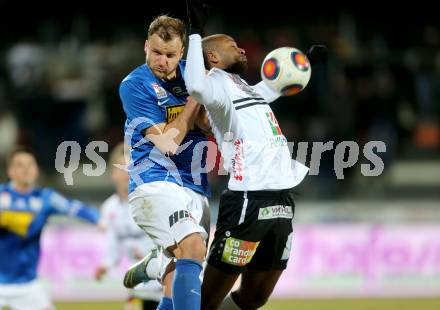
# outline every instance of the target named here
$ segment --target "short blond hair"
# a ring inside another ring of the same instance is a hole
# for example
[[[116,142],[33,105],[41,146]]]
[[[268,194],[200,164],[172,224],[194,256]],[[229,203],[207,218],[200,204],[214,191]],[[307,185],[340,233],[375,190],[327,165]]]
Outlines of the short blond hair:
[[[171,40],[176,36],[179,37],[184,47],[186,43],[186,26],[183,21],[177,18],[174,18],[167,15],[160,15],[153,20],[150,25],[148,31],[148,39],[151,35],[156,34],[164,41],[167,42]]]

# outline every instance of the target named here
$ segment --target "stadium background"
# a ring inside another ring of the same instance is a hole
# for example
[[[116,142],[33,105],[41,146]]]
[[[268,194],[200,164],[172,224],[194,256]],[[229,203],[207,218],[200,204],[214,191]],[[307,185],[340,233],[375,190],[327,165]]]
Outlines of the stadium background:
[[[290,45],[305,51],[312,43],[325,43],[330,49],[328,64],[314,67],[311,83],[301,94],[280,100],[272,106],[288,141],[309,142],[309,162],[312,141],[357,141],[361,147],[360,159],[356,165],[344,171],[344,180],[338,180],[333,169],[334,151],[324,152],[318,176],[308,176],[298,191],[293,258],[272,303],[265,309],[385,309],[402,308],[438,309],[440,302],[440,127],[440,21],[433,8],[418,2],[412,5],[393,5],[386,9],[378,2],[362,2],[353,7],[334,3],[322,6],[317,4],[286,4],[282,1],[272,1],[265,5],[249,1],[221,1],[214,5],[206,32],[231,34],[246,51],[250,66],[245,78],[252,83],[259,80],[259,67],[266,53],[277,47]],[[54,167],[56,148],[62,141],[75,140],[82,146],[81,164],[90,163],[84,153],[87,143],[96,140],[106,141],[110,148],[122,139],[123,114],[117,91],[121,79],[136,66],[144,62],[143,46],[148,23],[159,13],[170,13],[178,18],[185,15],[183,1],[155,2],[94,3],[83,1],[67,3],[0,1],[0,181],[4,183],[4,156],[17,143],[29,145],[36,150],[42,170],[41,184],[54,187],[66,194],[98,206],[113,190],[107,174],[97,177],[86,177],[79,168],[74,175],[74,186],[68,186]],[[112,306],[120,308],[114,299],[123,297],[124,293],[117,280],[118,271],[103,284],[92,282],[93,264],[99,258],[100,237],[94,229],[77,223],[68,225],[65,219],[55,219],[45,232],[41,272],[56,302],[113,299]],[[363,144],[373,140],[385,141],[388,151],[381,155],[385,165],[384,173],[377,177],[365,177],[360,172]],[[211,175],[214,196],[211,204],[215,218],[218,194],[226,186],[226,177]],[[70,269],[71,274],[55,279],[52,274]],[[99,309],[97,304],[82,304],[83,308]],[[58,309],[69,309],[67,303],[61,303]],[[86,244],[86,235],[97,244]],[[81,287],[94,293],[89,297]]]

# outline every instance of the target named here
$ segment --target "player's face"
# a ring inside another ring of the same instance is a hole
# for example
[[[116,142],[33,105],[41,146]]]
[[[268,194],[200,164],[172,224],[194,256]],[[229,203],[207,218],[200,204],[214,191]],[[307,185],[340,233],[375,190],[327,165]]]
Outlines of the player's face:
[[[178,36],[173,36],[170,41],[165,41],[160,38],[157,34],[152,34],[149,38],[145,43],[146,61],[147,64],[150,68],[155,76],[161,79],[171,79],[175,77],[176,73],[176,69],[179,61],[183,55],[183,44],[181,40]]]
[[[8,176],[11,181],[23,186],[33,186],[38,177],[39,172],[37,164],[34,156],[28,153],[22,152],[24,153],[18,153],[14,155],[9,165],[8,170]]]
[[[120,188],[124,187],[128,188],[129,176],[128,172],[118,167],[113,166],[112,168],[112,172],[111,176],[112,180],[117,188],[122,187]],[[124,156],[120,156],[116,161],[115,164],[122,165],[120,166],[125,166],[126,161],[125,160]]]
[[[248,67],[247,58],[245,54],[245,50],[239,47],[238,46],[234,39],[230,38],[232,37],[225,36],[221,43],[221,51],[220,53],[225,70],[225,71],[236,74],[241,74],[245,72]]]

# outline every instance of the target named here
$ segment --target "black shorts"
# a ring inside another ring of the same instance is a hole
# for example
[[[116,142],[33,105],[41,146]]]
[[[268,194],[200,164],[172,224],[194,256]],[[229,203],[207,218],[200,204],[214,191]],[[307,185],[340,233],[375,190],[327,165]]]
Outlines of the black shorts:
[[[226,190],[222,194],[220,198],[219,212],[214,239],[210,249],[208,260],[209,264],[227,273],[236,274],[248,270],[266,271],[273,270],[282,270],[286,268],[290,252],[292,235],[292,223],[295,208],[292,189],[276,191],[254,191],[242,192]]]

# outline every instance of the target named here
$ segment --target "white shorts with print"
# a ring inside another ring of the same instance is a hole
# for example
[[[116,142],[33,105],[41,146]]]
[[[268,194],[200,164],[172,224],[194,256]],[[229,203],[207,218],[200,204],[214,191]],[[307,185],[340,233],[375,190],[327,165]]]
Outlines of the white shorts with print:
[[[159,181],[143,184],[135,189],[129,196],[130,209],[134,220],[148,235],[153,241],[157,245],[164,249],[177,244],[187,236],[193,233],[200,233],[203,239],[207,240],[209,233],[210,221],[210,217],[208,201],[206,197],[188,188],[183,187],[171,182]]]

